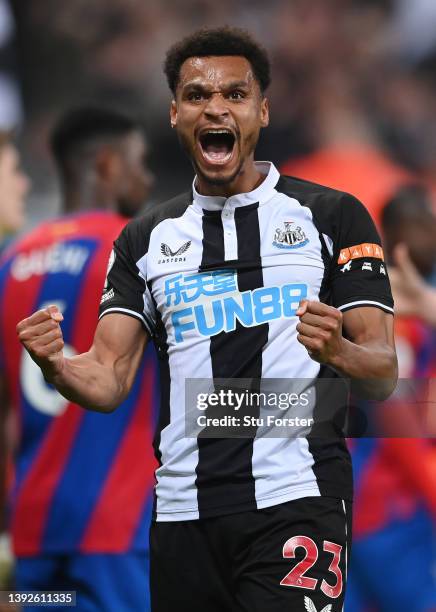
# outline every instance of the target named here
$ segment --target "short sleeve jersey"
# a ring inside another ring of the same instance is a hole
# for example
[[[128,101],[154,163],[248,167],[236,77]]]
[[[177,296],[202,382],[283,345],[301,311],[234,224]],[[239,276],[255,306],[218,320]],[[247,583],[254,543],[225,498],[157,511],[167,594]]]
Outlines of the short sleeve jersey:
[[[344,311],[365,305],[393,313],[393,303],[379,236],[365,207],[351,195],[309,182],[280,175],[273,165],[262,161],[257,168],[266,176],[260,186],[251,192],[225,198],[199,195],[195,189],[153,209],[141,218],[129,223],[115,243],[99,316],[118,311],[139,319],[155,342],[160,358],[162,390],[159,424],[155,439],[155,451],[158,459],[155,518],[159,521],[187,520],[267,507],[308,495],[352,498],[352,479],[350,458],[342,437],[320,440],[309,436],[267,437],[255,428],[252,436],[242,438],[187,436],[185,428],[185,382],[190,379],[318,379],[330,369],[314,361],[297,339],[296,312],[301,299],[319,300]]]

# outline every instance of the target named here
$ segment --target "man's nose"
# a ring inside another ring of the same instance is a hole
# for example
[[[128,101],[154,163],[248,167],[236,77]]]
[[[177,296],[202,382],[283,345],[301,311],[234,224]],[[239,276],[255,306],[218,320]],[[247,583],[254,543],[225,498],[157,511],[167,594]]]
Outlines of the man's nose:
[[[226,99],[221,93],[215,92],[209,98],[204,110],[205,114],[210,117],[217,117],[224,116],[228,115],[229,111]]]

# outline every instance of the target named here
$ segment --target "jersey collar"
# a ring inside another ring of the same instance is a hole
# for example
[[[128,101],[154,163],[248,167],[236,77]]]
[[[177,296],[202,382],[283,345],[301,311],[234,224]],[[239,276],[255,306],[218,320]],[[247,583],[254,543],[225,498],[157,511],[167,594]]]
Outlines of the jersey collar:
[[[250,192],[234,195],[228,198],[217,196],[205,196],[198,193],[195,186],[196,180],[195,176],[192,187],[193,197],[193,204],[195,208],[203,210],[221,210],[224,208],[238,207],[255,203],[261,204],[271,198],[275,191],[275,188],[280,177],[280,174],[272,162],[254,162],[260,173],[264,174],[265,178],[257,188]]]

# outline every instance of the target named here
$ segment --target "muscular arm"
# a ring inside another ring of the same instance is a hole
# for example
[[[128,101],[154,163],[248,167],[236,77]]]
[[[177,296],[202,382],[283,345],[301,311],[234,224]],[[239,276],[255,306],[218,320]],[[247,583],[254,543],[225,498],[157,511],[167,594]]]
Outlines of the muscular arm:
[[[398,376],[398,367],[395,349],[393,325],[393,316],[377,308],[363,307],[348,311],[343,314],[343,328],[350,340],[343,338],[342,349],[332,365],[336,369],[344,376],[352,379],[352,388],[355,393],[366,398],[380,400],[386,399],[394,390]]]
[[[137,319],[117,313],[111,313],[102,318],[98,324],[93,343],[89,351],[71,358],[64,358],[62,351],[63,343],[60,325],[62,317],[56,307],[52,306],[44,310],[39,311],[18,325],[17,330],[20,340],[32,358],[41,369],[46,380],[54,385],[65,398],[88,409],[103,412],[111,412],[125,399],[130,390],[147,341],[147,335],[141,324]]]
[[[298,339],[306,348],[312,358],[333,368],[343,376],[352,380],[352,392],[367,399],[382,400],[387,398],[395,388],[398,372],[393,330],[393,317],[377,308],[369,307],[355,308],[342,314],[339,310],[318,302],[303,302],[297,312],[301,322],[297,325]]]

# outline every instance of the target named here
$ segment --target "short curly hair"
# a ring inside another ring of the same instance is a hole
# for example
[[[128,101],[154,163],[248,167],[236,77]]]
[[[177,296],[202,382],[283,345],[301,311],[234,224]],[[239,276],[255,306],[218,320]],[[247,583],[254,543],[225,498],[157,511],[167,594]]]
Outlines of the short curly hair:
[[[243,56],[250,62],[255,77],[263,94],[270,83],[270,64],[267,52],[260,44],[256,42],[246,30],[226,26],[218,28],[204,28],[197,31],[171,46],[166,55],[164,66],[164,71],[169,86],[174,95],[178,85],[181,65],[191,57],[220,56]]]

